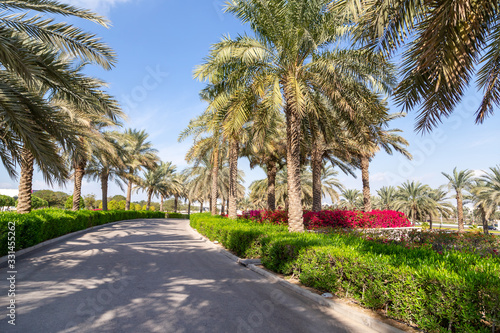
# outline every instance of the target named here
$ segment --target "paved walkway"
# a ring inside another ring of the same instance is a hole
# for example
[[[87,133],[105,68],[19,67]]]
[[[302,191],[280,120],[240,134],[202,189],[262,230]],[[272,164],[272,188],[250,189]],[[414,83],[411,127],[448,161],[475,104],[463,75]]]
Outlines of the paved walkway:
[[[186,221],[157,219],[128,221],[98,229],[37,251],[18,259],[16,289],[16,327],[7,323],[7,268],[0,269],[0,332],[93,332],[246,332],[371,332],[368,328],[330,313],[324,313],[308,300],[288,290],[233,262],[206,243],[195,238]]]

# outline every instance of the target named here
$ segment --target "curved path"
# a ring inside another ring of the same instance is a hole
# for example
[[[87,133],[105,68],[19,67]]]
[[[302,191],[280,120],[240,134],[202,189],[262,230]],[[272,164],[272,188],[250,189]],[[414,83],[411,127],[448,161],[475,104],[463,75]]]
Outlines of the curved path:
[[[128,221],[103,227],[33,252],[18,260],[16,282],[16,327],[7,323],[7,268],[0,269],[0,332],[134,332],[288,332],[371,332],[368,328],[342,318],[334,313],[326,313],[304,298],[235,263],[214,249],[212,245],[197,239],[186,221],[157,219]]]

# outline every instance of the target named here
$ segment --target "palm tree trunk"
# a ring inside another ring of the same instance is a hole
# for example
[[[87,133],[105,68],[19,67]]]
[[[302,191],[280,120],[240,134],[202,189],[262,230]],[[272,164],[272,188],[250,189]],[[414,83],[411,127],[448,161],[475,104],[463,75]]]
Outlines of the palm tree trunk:
[[[146,210],[149,211],[150,209],[151,202],[151,198],[153,193],[152,191],[148,191],[147,205]]]
[[[125,210],[127,211],[130,210],[131,197],[133,182],[132,184],[132,180],[129,180],[127,190],[127,194]]]
[[[222,199],[221,214],[222,215],[226,214],[225,213],[225,201],[223,197]]]
[[[174,212],[177,213],[178,209],[178,195],[175,195],[174,198]]]
[[[433,218],[432,214],[429,214],[430,230],[434,229],[433,228]]]
[[[164,196],[162,195],[159,197],[161,198],[160,201],[160,211],[163,212],[164,210],[164,206],[163,208],[164,204]]]
[[[457,193],[457,202],[458,222],[458,231],[459,233],[463,233],[464,231],[464,226],[463,207],[463,201],[461,193]]]
[[[21,214],[25,214],[31,212],[32,204],[31,205],[32,186],[34,167],[34,158],[32,154],[28,149],[24,147],[21,154],[21,173],[20,178],[18,198],[17,213]]]
[[[202,201],[200,201],[200,213],[203,213],[203,206],[204,202]]]
[[[372,210],[371,203],[370,185],[369,180],[369,160],[366,156],[362,156],[361,159],[362,180],[363,188],[363,192],[364,210],[365,212],[369,212]]]
[[[191,211],[191,202],[188,198],[188,217],[190,215]]]
[[[483,226],[483,230],[484,234],[489,234],[488,225],[488,221],[486,217],[486,212],[485,214],[484,208],[483,210],[481,206],[480,208],[481,216]]]
[[[218,177],[219,165],[219,151],[216,146],[214,150],[213,155],[213,161],[212,178],[211,199],[211,203],[210,208],[212,216],[213,215],[217,215],[217,199],[218,195],[217,186]]]
[[[73,207],[72,210],[77,212],[80,208],[81,193],[83,176],[84,176],[86,164],[86,161],[82,161],[78,163],[77,163],[75,168],[74,181],[73,203]]]
[[[236,141],[231,142],[229,161],[230,165],[229,193],[229,199],[228,210],[228,218],[235,219],[237,218],[237,209],[236,205],[237,197],[237,187],[238,167],[239,143]]]
[[[103,211],[107,211],[108,210],[107,203],[108,183],[108,181],[109,175],[107,171],[104,171],[101,175],[101,179],[102,199],[102,209]]]
[[[312,211],[317,212],[321,211],[322,207],[322,186],[321,182],[322,164],[322,155],[315,138],[314,140],[312,153],[311,157],[312,171],[313,182],[312,187],[313,185],[313,200]]]
[[[267,165],[267,177],[268,181],[267,194],[267,206],[268,210],[273,211],[277,210],[276,209],[276,202],[275,195],[276,185],[276,181],[277,167],[276,162],[272,161],[274,162],[269,162]]]
[[[302,203],[301,198],[301,183],[300,146],[301,132],[299,116],[297,110],[295,110],[287,102],[286,111],[287,133],[287,161],[288,183],[288,201],[289,209],[288,214],[289,220],[289,224],[288,228],[290,232],[304,232]]]

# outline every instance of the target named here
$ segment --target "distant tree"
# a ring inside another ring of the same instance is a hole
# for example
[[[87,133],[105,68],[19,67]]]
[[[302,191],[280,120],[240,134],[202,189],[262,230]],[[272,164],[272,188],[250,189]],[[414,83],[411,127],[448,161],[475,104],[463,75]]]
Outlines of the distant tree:
[[[65,208],[65,204],[67,199],[69,195],[63,192],[57,192],[50,190],[40,190],[42,191],[37,191],[33,193],[33,196],[40,198],[47,201],[49,207],[64,208]]]
[[[16,205],[16,203],[15,199],[9,196],[4,195],[0,195],[0,211],[2,211],[8,207],[12,207]]]
[[[87,209],[94,209],[98,207],[98,205],[96,205],[96,196],[93,194],[89,194],[85,196],[84,197],[85,205]]]
[[[456,195],[457,208],[458,218],[458,230],[460,233],[464,232],[464,221],[463,206],[464,192],[469,191],[473,184],[474,176],[474,172],[470,170],[466,170],[458,171],[456,167],[455,167],[451,175],[442,172],[443,176],[445,176],[449,182],[447,185],[449,191],[454,191]]]
[[[120,202],[118,201],[123,201],[125,200],[126,202],[126,197],[122,195],[116,195],[112,197],[111,196],[110,201],[113,200]]]
[[[70,209],[70,211],[73,207],[73,196],[71,195],[67,197],[64,207],[66,209]],[[79,204],[80,210],[85,209],[85,201],[82,197]]]
[[[48,208],[49,206],[48,202],[45,200],[40,198],[33,195],[32,194],[31,201],[31,209],[35,209]],[[18,201],[16,201],[14,206],[18,206]]]

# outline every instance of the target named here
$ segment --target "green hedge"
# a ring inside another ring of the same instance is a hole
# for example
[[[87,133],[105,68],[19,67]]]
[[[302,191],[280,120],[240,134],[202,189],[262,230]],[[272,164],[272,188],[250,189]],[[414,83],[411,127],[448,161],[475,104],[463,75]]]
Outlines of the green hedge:
[[[427,248],[411,249],[391,244],[380,244],[349,235],[334,234],[288,233],[285,227],[212,217],[208,214],[196,214],[191,216],[191,226],[212,240],[216,240],[241,257],[260,257],[265,267],[277,272],[287,274],[294,273],[304,285],[355,299],[368,308],[387,311],[387,315],[430,332],[492,332],[491,323],[495,322],[497,329],[500,325],[500,259],[496,257],[483,258],[475,254],[450,251],[439,254]]]
[[[178,219],[188,219],[190,218],[188,214],[184,214],[178,213],[168,212],[170,213],[166,213],[167,217],[167,218]]]
[[[15,235],[16,251],[33,246],[42,242],[73,232],[86,229],[95,226],[118,221],[143,218],[164,218],[166,214],[159,212],[135,211],[98,211],[82,210],[77,212],[54,209],[36,210],[28,214],[6,213],[0,213],[0,255],[4,255],[8,253],[8,222],[16,222]]]

